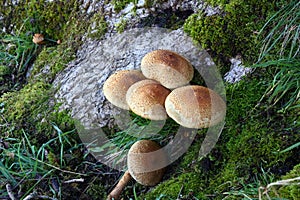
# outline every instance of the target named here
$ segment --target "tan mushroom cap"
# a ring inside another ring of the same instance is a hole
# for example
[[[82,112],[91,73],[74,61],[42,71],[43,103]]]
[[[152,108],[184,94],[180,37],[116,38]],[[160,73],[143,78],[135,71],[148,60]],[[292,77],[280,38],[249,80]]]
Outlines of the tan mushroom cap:
[[[44,38],[43,34],[35,33],[33,36],[33,37],[32,41],[36,44],[42,44],[44,42]]]
[[[147,78],[155,80],[159,82],[165,87],[171,89],[186,85],[192,80],[194,72],[193,68],[189,61],[180,55],[172,51],[168,50],[156,50],[149,53],[144,56],[141,62],[141,68],[142,72]]]
[[[107,99],[109,101],[114,105],[123,109],[129,110],[129,107],[126,101],[126,94],[129,87],[135,83],[144,79],[145,79],[144,75],[140,71],[136,70],[120,70],[122,71],[118,71],[110,76],[105,82],[103,86],[103,91],[104,95]]]
[[[132,111],[136,114],[144,118],[152,120],[164,120],[168,118],[164,105],[165,100],[168,95],[171,92],[156,81],[147,79],[135,83],[129,88],[126,95],[126,99],[127,103]]]
[[[159,164],[161,166],[166,166],[167,162],[167,155],[164,151],[160,152],[155,151],[162,149],[156,142],[149,140],[140,140],[132,145],[128,153],[127,162],[128,170],[131,176],[139,183],[146,186],[153,186],[159,183],[161,180],[165,171],[165,167],[154,170],[150,170],[156,168],[155,164]]]
[[[222,98],[218,94],[212,90],[202,86],[195,85],[191,86],[186,86],[175,89],[170,94],[166,99],[165,104],[166,110],[169,116],[173,119],[179,124],[185,127],[190,128],[206,128],[217,124],[223,120],[225,116],[226,110],[226,105]]]

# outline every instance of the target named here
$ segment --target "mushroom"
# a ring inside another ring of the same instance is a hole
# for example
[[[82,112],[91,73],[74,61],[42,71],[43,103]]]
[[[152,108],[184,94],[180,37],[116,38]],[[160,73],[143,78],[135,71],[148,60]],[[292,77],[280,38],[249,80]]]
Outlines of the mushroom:
[[[141,70],[145,77],[150,78],[148,79],[153,79],[161,83],[165,88],[173,89],[187,84],[193,79],[194,70],[191,64],[185,58],[178,54],[174,52],[167,50],[156,50],[149,53],[144,56],[141,62]]]
[[[167,155],[156,142],[149,140],[141,140],[134,143],[129,150],[127,157],[127,162],[128,170],[124,174],[114,189],[110,193],[107,198],[107,200],[118,199],[121,193],[131,178],[131,177],[141,184],[147,186],[154,186],[160,182],[162,178],[165,171],[165,167],[167,164]]]
[[[164,120],[168,118],[167,114],[165,110],[164,103],[167,96],[169,95],[170,91],[159,83],[156,81],[147,79],[138,82],[132,85],[128,90],[126,96],[126,100],[129,107],[134,113],[144,118],[152,120]]]
[[[44,43],[44,39],[45,39],[43,34],[35,33],[33,36],[33,37],[32,41],[36,44],[43,44]]]
[[[105,82],[103,87],[103,91],[104,95],[107,99],[109,101],[114,105],[123,109],[128,110],[129,110],[129,107],[126,101],[126,94],[129,87],[133,84],[144,79],[146,79],[145,78],[141,72],[142,71],[134,70],[120,70],[122,71],[118,71],[109,77]]]
[[[47,38],[45,38],[43,34],[37,33],[36,32],[33,36],[33,37],[32,41],[36,44],[45,44],[45,41],[48,41],[53,42],[57,44],[61,44],[61,40],[54,40]]]
[[[224,119],[226,110],[226,106],[223,100],[217,93],[210,89],[202,86],[195,85],[191,85],[178,88],[174,90],[170,93],[166,99],[165,104],[167,114],[174,120],[179,124],[185,127],[190,128],[205,128],[216,125]]]

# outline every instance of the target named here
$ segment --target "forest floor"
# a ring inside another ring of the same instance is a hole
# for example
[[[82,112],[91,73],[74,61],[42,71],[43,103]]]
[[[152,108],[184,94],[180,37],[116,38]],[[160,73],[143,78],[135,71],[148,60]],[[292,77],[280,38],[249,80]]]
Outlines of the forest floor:
[[[147,52],[161,46],[160,41],[166,46],[179,50],[190,59],[196,70],[200,62],[195,55],[198,47],[215,67],[214,72],[219,82],[214,83],[215,88],[226,101],[226,117],[219,137],[206,156],[198,157],[209,129],[197,130],[192,143],[181,156],[168,166],[162,181],[154,187],[144,186],[132,180],[124,189],[122,199],[173,200],[205,199],[300,199],[300,114],[300,61],[299,57],[300,3],[296,1],[227,1],[218,0],[196,1],[172,1],[100,0],[62,1],[33,0],[19,1],[1,1],[0,13],[0,120],[0,199],[105,199],[124,172],[102,162],[81,138],[84,133],[77,122],[102,124],[100,130],[111,142],[97,146],[94,150],[107,153],[108,158],[118,159],[114,153],[124,157],[132,144],[141,139],[151,139],[164,146],[176,137],[179,125],[171,119],[166,120],[158,135],[135,137],[131,133],[143,130],[152,123],[129,111],[129,117],[134,123],[123,129],[115,125],[110,112],[114,107],[101,96],[103,83],[111,73],[121,69],[138,69],[142,57]],[[206,85],[208,81],[196,71],[191,84]],[[77,97],[77,90],[86,91],[87,96]],[[43,35],[42,42],[32,40]],[[78,100],[76,104],[66,104]],[[141,39],[144,33],[146,39]]]

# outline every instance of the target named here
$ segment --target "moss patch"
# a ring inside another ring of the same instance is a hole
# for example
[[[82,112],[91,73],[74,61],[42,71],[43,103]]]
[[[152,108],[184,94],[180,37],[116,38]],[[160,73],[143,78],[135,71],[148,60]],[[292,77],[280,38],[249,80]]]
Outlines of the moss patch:
[[[28,31],[32,33],[41,33],[50,38],[56,40],[61,39],[64,34],[63,30],[64,30],[67,25],[67,23],[70,19],[70,16],[79,11],[79,4],[77,0],[65,1],[61,0],[55,1],[48,1],[44,0],[40,1],[32,0],[28,0],[24,1],[20,1],[15,5],[11,4],[7,4],[1,5],[1,12],[4,13],[4,17],[5,17],[3,21],[8,28],[7,23],[10,23],[10,27],[18,30],[22,26]],[[15,20],[11,23],[9,16],[13,16]],[[22,24],[24,20],[26,23]]]
[[[267,116],[271,110],[265,111],[263,105],[255,107],[265,90],[264,80],[253,76],[252,79],[246,79],[235,85],[227,85],[227,114],[225,127],[219,140],[216,146],[205,160],[198,161],[197,158],[199,149],[201,142],[197,140],[182,159],[181,163],[178,167],[170,180],[165,181],[145,195],[145,199],[151,199],[158,198],[161,194],[165,194],[165,199],[172,198],[176,198],[179,193],[182,186],[185,189],[180,192],[185,198],[191,192],[196,197],[202,199],[208,199],[212,197],[219,199],[226,197],[226,192],[230,191],[234,188],[242,188],[244,183],[249,183],[253,180],[262,181],[263,175],[265,171],[272,172],[277,178],[291,168],[299,158],[294,158],[296,151],[292,151],[285,154],[277,154],[278,151],[291,145],[291,141],[297,141],[297,135],[284,133],[285,127],[292,127],[293,131],[296,131],[296,127],[291,126],[291,119],[286,116],[275,115]],[[278,129],[280,123],[283,129]],[[257,193],[252,196],[257,198]],[[292,164],[289,160],[293,160]]]
[[[178,197],[182,199],[222,199],[226,196],[226,192],[243,187],[243,183],[249,184],[257,174],[263,174],[262,169],[272,173],[274,177],[279,178],[299,162],[298,150],[294,149],[284,154],[278,154],[277,152],[288,147],[298,141],[296,122],[299,121],[298,112],[282,114],[275,112],[273,108],[267,109],[264,101],[256,107],[267,86],[266,79],[261,79],[261,75],[245,79],[238,84],[226,86],[228,111],[225,127],[217,145],[206,159],[197,160],[202,132],[189,150],[177,164],[172,165],[172,177],[151,190],[147,194],[140,196],[149,199],[174,199]],[[0,131],[4,138],[22,138],[24,129],[32,143],[37,147],[57,136],[57,131],[54,126],[59,127],[63,132],[74,129],[74,123],[67,111],[60,112],[52,99],[54,92],[51,84],[55,75],[64,69],[69,61],[74,59],[76,51],[80,45],[82,35],[99,39],[106,31],[106,22],[100,13],[91,18],[79,18],[79,1],[21,1],[16,7],[9,4],[1,7],[0,12],[6,16],[1,22],[8,32],[13,29],[22,31],[29,39],[31,33],[39,32],[54,40],[61,39],[63,44],[56,46],[48,45],[40,48],[40,54],[36,54],[35,64],[27,85],[6,93],[0,97]],[[225,58],[241,54],[246,61],[250,61],[254,58],[257,51],[255,40],[255,31],[259,30],[265,18],[279,6],[273,1],[263,1],[258,3],[250,0],[241,2],[233,1],[208,1],[209,3],[221,6],[224,11],[223,15],[205,17],[203,13],[191,15],[185,23],[185,29],[193,38],[220,58]],[[78,144],[79,138],[75,134],[62,141],[65,146],[64,156],[64,168],[93,174],[90,163],[97,161],[83,162],[82,150]],[[78,196],[85,190],[88,196],[99,199],[103,197],[108,184],[113,184],[116,178],[110,178],[105,185],[101,178],[94,183],[63,185],[63,198]],[[48,160],[51,165],[59,166],[60,151],[58,147],[62,144],[58,141],[49,149]],[[290,198],[299,198],[299,189],[294,186],[287,186],[280,189],[281,194]],[[165,22],[176,28],[181,25],[180,15],[167,15]],[[80,177],[76,175],[63,174],[59,170],[50,175],[61,180],[69,180]],[[52,188],[46,186],[56,181],[49,181],[45,181],[38,187],[41,192],[51,195]],[[126,1],[113,1],[117,9],[123,9],[132,0]],[[0,66],[0,77],[6,78],[12,72]],[[298,164],[285,178],[293,177],[299,174]],[[107,172],[111,169],[94,169],[95,174]],[[24,184],[30,183],[29,187],[34,184],[34,180],[22,180]],[[4,185],[0,185],[0,190],[5,191]],[[18,19],[13,24],[11,19]],[[255,192],[252,197],[257,198]],[[88,183],[90,177],[85,179]],[[241,30],[235,27],[243,27]]]
[[[49,93],[48,92],[50,85],[46,84],[42,82],[38,82],[34,84],[29,84],[19,91],[6,93],[2,95],[0,101],[3,105],[2,110],[2,114],[4,115],[4,119],[1,120],[2,123],[9,122],[10,126],[10,129],[19,129],[22,124],[26,126],[31,126],[34,122],[42,119],[43,115],[43,110],[39,109],[44,106],[47,101],[49,97]],[[6,137],[10,137],[11,136],[9,132],[7,132]],[[33,117],[30,119],[28,118]]]
[[[294,200],[300,199],[300,191],[299,180],[297,186],[296,182],[291,183],[286,186],[283,186],[279,188],[279,196],[282,197]],[[297,178],[295,177],[300,177],[300,164],[298,164],[286,175],[282,177],[284,179],[282,180]]]
[[[145,199],[155,199],[160,197],[161,200],[175,199],[179,196],[185,198],[192,195],[193,196],[198,198],[199,199],[207,199],[204,195],[199,192],[199,191],[204,190],[206,186],[205,183],[203,183],[201,175],[199,173],[191,172],[189,173],[184,173],[176,177],[173,177],[169,180],[168,180],[157,186],[149,193],[142,198]]]
[[[99,14],[95,14],[89,21],[87,17],[83,16],[78,20],[80,13],[78,1],[34,1],[21,2],[16,5],[10,4],[6,4],[1,7],[1,13],[4,17],[2,23],[9,22],[9,18],[12,14],[16,20],[11,24],[11,28],[18,31],[19,35],[15,36],[17,41],[20,35],[25,37],[27,43],[33,44],[31,34],[36,33],[42,33],[47,37],[55,40],[61,39],[62,43],[59,45],[48,44],[38,46],[36,51],[32,58],[31,62],[35,61],[30,76],[27,80],[27,84],[22,88],[22,84],[18,82],[14,84],[21,86],[17,88],[10,88],[2,91],[10,91],[1,96],[0,100],[1,104],[1,114],[0,123],[5,125],[0,127],[1,132],[5,133],[6,137],[18,137],[22,129],[31,134],[36,134],[39,142],[48,140],[54,132],[50,122],[57,122],[57,125],[61,125],[63,129],[72,129],[73,125],[67,112],[59,112],[52,98],[54,91],[51,84],[55,76],[65,68],[68,62],[75,58],[75,54],[81,43],[81,36],[88,35],[91,28],[91,24],[95,22],[96,26],[101,25],[101,31],[92,36],[100,38],[106,31],[104,18]],[[3,67],[1,67],[1,77],[13,76],[7,68],[8,63],[4,63]],[[19,50],[16,54],[22,54]],[[24,72],[21,76],[25,76]],[[11,87],[15,86],[7,85]]]
[[[117,12],[119,12],[127,6],[125,5],[128,5],[130,3],[134,3],[136,6],[137,1],[135,0],[120,0],[122,1],[118,0],[112,0],[111,4],[112,3],[114,7],[114,10]]]
[[[257,33],[263,25],[265,19],[272,13],[279,8],[279,3],[276,1],[268,1],[264,0],[259,2],[251,0],[241,1],[236,1],[232,0],[228,1],[211,1],[209,0],[208,3],[214,6],[221,6],[223,13],[217,15],[207,16],[203,13],[193,14],[185,21],[184,29],[194,40],[200,43],[202,47],[209,50],[213,56],[218,58],[219,60],[223,60],[229,57],[233,57],[239,54],[248,62],[255,60],[259,50],[256,46],[256,39]],[[226,60],[222,62],[226,64]]]
[[[107,31],[107,24],[102,13],[97,13],[93,15],[93,16],[89,21],[90,27],[89,25],[88,33],[88,37],[92,38],[93,39],[100,39]]]

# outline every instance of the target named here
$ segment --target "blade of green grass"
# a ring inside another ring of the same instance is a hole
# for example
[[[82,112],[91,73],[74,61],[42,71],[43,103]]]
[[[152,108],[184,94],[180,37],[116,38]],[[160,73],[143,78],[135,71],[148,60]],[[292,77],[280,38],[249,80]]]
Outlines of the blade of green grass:
[[[284,153],[289,151],[300,146],[300,142],[299,142],[295,144],[294,144],[287,148],[279,152],[280,153]]]
[[[2,174],[6,179],[12,183],[12,185],[16,185],[17,183],[17,181],[16,180],[6,168],[3,164],[1,160],[0,163],[0,169],[2,170],[0,170]]]

